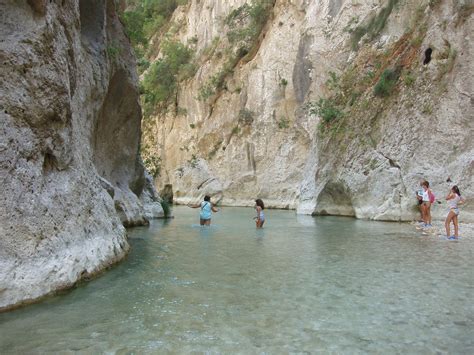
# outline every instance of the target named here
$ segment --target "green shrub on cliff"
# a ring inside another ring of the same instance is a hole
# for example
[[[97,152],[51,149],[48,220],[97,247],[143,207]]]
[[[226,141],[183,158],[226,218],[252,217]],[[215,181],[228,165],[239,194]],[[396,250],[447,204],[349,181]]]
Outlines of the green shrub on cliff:
[[[230,12],[228,16],[224,19],[224,23],[227,27],[227,37],[228,41],[227,48],[223,51],[218,51],[219,59],[225,54],[227,57],[221,69],[209,78],[201,87],[198,94],[198,99],[204,101],[226,88],[226,78],[233,73],[234,68],[240,60],[252,52],[258,43],[258,39],[262,30],[270,15],[275,0],[255,0],[251,3],[246,3]],[[203,51],[202,56],[209,58],[213,56],[220,41],[220,38],[215,38],[210,46]]]
[[[139,64],[146,62],[145,53],[150,39],[154,35],[166,27],[175,9],[180,5],[186,4],[188,0],[126,0],[126,10],[120,15],[121,19],[124,24],[126,33],[129,37],[134,48],[139,66],[139,73],[143,72],[148,67]]]
[[[209,79],[198,91],[198,100],[204,101],[213,95],[222,90],[227,88],[225,80],[227,76],[231,74],[235,65],[235,58],[231,59],[226,62],[220,70],[209,78]]]
[[[240,42],[241,52],[248,52],[254,44],[270,14],[270,9],[273,5],[274,1],[268,0],[258,0],[248,4],[246,3],[230,12],[224,21],[224,22],[229,28],[227,35],[230,43],[233,44]]]
[[[161,59],[151,65],[143,80],[142,84],[144,105],[145,105],[145,113],[150,113],[146,110],[151,108],[155,105],[162,102],[166,102],[170,99],[172,94],[175,90],[175,86],[176,82],[175,75],[171,70],[169,63],[165,60]]]
[[[286,118],[285,117],[281,117],[279,121],[277,123],[279,129],[285,129],[289,128],[290,124],[290,121]]]
[[[250,125],[253,123],[255,114],[254,112],[246,108],[244,108],[240,110],[238,116],[238,122],[243,124],[246,125]]]
[[[334,101],[330,99],[320,98],[318,101],[309,103],[308,107],[309,109],[309,113],[321,117],[324,123],[328,124],[332,123],[337,120],[343,116],[343,112],[338,107]]]
[[[127,9],[123,13],[121,17],[125,25],[126,31],[130,38],[134,46],[140,45],[147,46],[148,40],[168,22],[176,8],[180,5],[186,4],[188,0],[126,0]]]
[[[146,156],[148,157],[144,157],[143,162],[145,167],[150,174],[155,178],[159,176],[161,171],[161,158],[156,156],[150,155]]]
[[[124,24],[126,32],[130,39],[132,44],[136,50],[136,46],[147,46],[147,39],[144,34],[143,28],[144,20],[144,14],[139,11],[125,11],[121,17]]]
[[[188,75],[189,67],[190,62],[193,56],[193,51],[188,47],[179,42],[167,42],[162,45],[163,57],[151,65],[142,82],[143,101],[145,113],[145,116],[149,115],[155,108],[164,108],[176,94],[178,77],[184,75]]]
[[[394,69],[386,69],[382,74],[379,80],[374,88],[374,95],[381,97],[385,97],[390,96],[394,89],[398,80],[399,76],[399,72]]]

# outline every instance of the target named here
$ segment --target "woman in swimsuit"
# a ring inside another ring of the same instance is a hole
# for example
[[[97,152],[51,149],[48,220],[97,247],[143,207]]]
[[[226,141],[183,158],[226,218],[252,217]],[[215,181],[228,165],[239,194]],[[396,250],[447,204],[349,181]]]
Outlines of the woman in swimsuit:
[[[256,201],[255,199],[256,206],[255,204],[255,209],[257,213],[257,215],[254,219],[256,220],[256,227],[258,228],[262,228],[265,221],[265,217],[263,212],[264,208],[264,204],[262,200],[261,199],[257,199]]]
[[[432,194],[432,192],[430,188],[429,187],[429,182],[425,180],[425,181],[422,182],[423,193],[422,194],[422,204],[421,206],[424,223],[424,227],[431,227],[432,225],[432,221],[430,209],[431,207],[431,203],[430,194]]]
[[[188,205],[188,207],[195,208],[200,208],[200,225],[202,226],[207,225],[205,226],[210,226],[211,222],[211,218],[212,212],[218,212],[218,209],[214,207],[214,206],[210,201],[210,196],[206,195],[204,198],[204,201],[200,204],[192,205]]]
[[[462,204],[465,200],[461,196],[458,186],[453,186],[450,191],[450,192],[446,197],[447,202],[449,207],[449,212],[446,218],[445,223],[446,233],[446,237],[450,239],[458,239],[458,217],[459,213],[458,204]],[[454,236],[450,236],[450,224],[452,220],[454,227]]]

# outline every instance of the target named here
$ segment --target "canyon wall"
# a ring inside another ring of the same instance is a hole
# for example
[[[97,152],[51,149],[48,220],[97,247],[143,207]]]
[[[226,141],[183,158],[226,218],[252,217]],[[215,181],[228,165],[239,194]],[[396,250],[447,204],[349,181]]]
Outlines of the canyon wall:
[[[0,0],[0,31],[0,177],[2,187],[0,197],[0,310],[37,299],[56,290],[72,286],[79,280],[90,276],[124,257],[129,249],[124,226],[147,224],[147,218],[160,213],[150,180],[146,180],[139,152],[141,116],[135,61],[112,0],[49,1],[39,0]]]
[[[262,198],[269,207],[297,209],[298,213],[345,215],[378,220],[411,220],[418,215],[415,194],[421,178],[429,180],[439,200],[443,200],[451,185],[458,184],[464,196],[474,198],[473,173],[474,168],[472,51],[473,3],[469,0],[372,0],[228,1],[193,0],[175,10],[167,35],[153,37],[151,61],[163,59],[163,43],[172,39],[193,49],[196,71],[179,79],[175,97],[167,106],[151,113],[143,125],[147,154],[160,157],[160,175],[154,180],[159,188],[172,184],[176,203],[196,202],[206,193],[226,205],[253,205],[254,198]],[[468,202],[461,213],[464,221],[474,222],[474,205]],[[435,218],[443,218],[447,212],[444,202],[433,207]],[[254,17],[257,4],[264,4],[264,16]],[[263,18],[263,26],[255,25]]]

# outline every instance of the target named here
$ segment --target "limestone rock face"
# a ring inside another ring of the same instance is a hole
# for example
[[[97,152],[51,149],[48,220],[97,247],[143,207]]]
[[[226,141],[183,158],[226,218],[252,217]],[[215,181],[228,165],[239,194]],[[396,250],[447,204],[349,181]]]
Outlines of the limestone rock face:
[[[468,199],[473,197],[474,141],[470,138],[474,130],[473,85],[472,77],[467,74],[474,69],[473,61],[468,54],[472,49],[472,33],[467,29],[473,26],[473,7],[465,2],[454,2],[442,1],[436,6],[410,1],[393,8],[384,30],[373,44],[365,36],[358,44],[360,50],[351,53],[347,58],[348,64],[338,67],[342,75],[347,74],[351,64],[367,59],[367,53],[363,47],[373,55],[385,51],[390,57],[384,62],[387,66],[401,71],[397,87],[390,96],[381,99],[374,94],[374,90],[361,94],[360,103],[355,103],[354,108],[347,110],[349,116],[345,121],[347,127],[340,137],[322,137],[313,141],[307,163],[315,170],[303,177],[298,212],[303,213],[347,215],[363,218],[396,221],[411,220],[419,215],[415,197],[419,182],[423,178],[428,180],[439,201],[432,206],[432,214],[435,219],[443,219],[448,211],[444,198],[455,183],[459,186],[463,195]],[[468,203],[462,210],[462,219],[467,222],[474,222],[474,207]],[[431,61],[425,63],[428,50],[432,51]],[[369,16],[369,20],[380,13],[380,8],[375,8],[376,13]],[[375,70],[367,60],[365,70]]]
[[[154,186],[153,178],[145,171],[145,185],[143,191],[140,196],[140,200],[144,208],[144,216],[148,219],[152,219],[160,217],[164,217],[164,212],[162,206],[160,202],[161,200]]]
[[[223,188],[221,183],[210,170],[205,160],[200,159],[187,164],[184,168],[177,171],[174,199],[186,204],[204,200],[204,196],[208,195],[213,197],[212,201],[214,204],[221,202]],[[189,192],[189,186],[196,186],[195,190]]]
[[[36,299],[55,290],[71,286],[84,276],[90,275],[121,259],[129,250],[124,225],[146,224],[143,207],[139,199],[145,184],[144,170],[139,155],[141,111],[139,105],[134,59],[112,0],[49,1],[31,0],[26,1],[2,0],[0,6],[2,10],[0,26],[0,177],[2,184],[0,198],[0,309]]]
[[[468,1],[414,1],[372,0],[274,1],[268,19],[250,52],[237,61],[230,71],[224,64],[229,52],[229,26],[224,19],[247,1],[220,2],[201,0],[180,8],[173,17],[178,29],[174,37],[183,43],[194,43],[198,67],[195,77],[180,82],[174,109],[154,115],[154,122],[145,126],[145,136],[162,160],[161,176],[156,182],[159,186],[172,185],[178,203],[197,199],[202,181],[217,181],[222,189],[217,192],[225,205],[250,205],[256,197],[262,198],[269,207],[296,208],[299,213],[347,215],[379,220],[410,220],[417,216],[415,192],[422,177],[431,182],[436,195],[442,200],[454,182],[468,199],[474,197],[473,172],[474,163],[472,55],[473,5]],[[320,114],[310,114],[305,105],[320,98],[331,99],[343,115],[327,124]],[[392,70],[397,79],[389,94],[375,94],[375,86],[382,80],[385,70]],[[220,90],[202,100],[203,90],[222,70],[228,70]],[[468,203],[462,210],[463,221],[474,221],[474,206]],[[433,215],[441,219],[446,213],[445,205],[434,204]],[[194,160],[206,167],[205,171],[191,167]],[[432,54],[428,63],[426,52],[430,47]]]

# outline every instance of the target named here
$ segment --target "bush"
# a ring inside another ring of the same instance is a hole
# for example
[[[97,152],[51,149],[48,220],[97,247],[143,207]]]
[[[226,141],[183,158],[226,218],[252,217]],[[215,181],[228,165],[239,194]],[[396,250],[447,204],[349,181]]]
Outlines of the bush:
[[[220,71],[216,73],[208,79],[199,90],[198,99],[202,101],[206,100],[215,94],[226,88],[226,78],[233,73],[233,69],[241,59],[245,57],[254,47],[261,32],[271,13],[270,8],[274,5],[274,0],[255,0],[251,4],[246,3],[230,12],[228,16],[224,19],[224,24],[228,27],[227,36],[229,44],[223,55],[222,51],[215,52],[220,40],[218,37],[213,39],[212,44],[203,50],[202,55],[204,57],[211,58],[215,54],[220,59],[224,54],[228,57]]]
[[[309,110],[310,114],[317,115],[322,118],[324,123],[329,124],[337,120],[343,116],[343,113],[331,99],[320,98],[317,102],[309,103]]]
[[[288,121],[285,117],[281,117],[281,118],[278,122],[278,128],[280,129],[284,129],[289,128],[289,119]]]
[[[249,125],[253,123],[254,117],[254,112],[248,109],[244,108],[239,111],[238,117],[238,121],[243,124],[245,125]]]
[[[218,72],[212,76],[210,78],[199,90],[198,95],[198,100],[203,101],[207,100],[210,97],[215,94],[219,91],[223,89],[227,89],[225,78],[233,72],[233,63],[229,62],[225,63],[222,69]]]
[[[129,10],[125,11],[121,17],[125,25],[125,28],[128,35],[134,46],[142,46],[146,47],[150,38],[162,28],[168,22],[177,6],[186,3],[186,1],[178,0],[144,0],[140,1],[132,0],[128,0],[127,3]]]
[[[150,64],[150,62],[144,58],[143,57],[139,59],[138,60],[137,62],[138,72],[140,74],[142,73],[149,68]]]
[[[269,0],[257,0],[259,1],[254,1],[249,5],[247,3],[233,10],[226,18],[223,22],[230,28],[227,33],[227,37],[231,45],[238,48],[235,54],[235,57],[242,58],[250,52],[255,44],[264,26],[268,19],[271,12],[270,9],[275,1]]]
[[[285,78],[281,78],[280,81],[279,85],[283,87],[286,87],[288,84],[288,82]]]
[[[156,105],[167,105],[176,94],[177,84],[177,78],[189,73],[189,63],[192,59],[193,53],[191,49],[179,42],[165,42],[162,48],[163,58],[153,63],[144,77],[142,83],[143,99],[146,116],[152,111]]]
[[[177,42],[168,41],[162,45],[162,49],[163,55],[170,64],[170,67],[173,73],[178,73],[182,66],[186,64],[191,60],[193,53],[192,49],[181,43]]]
[[[405,84],[408,86],[412,86],[414,83],[416,79],[412,74],[413,73],[409,72],[405,75],[404,80]]]
[[[159,176],[161,171],[161,158],[150,154],[147,154],[147,152],[142,151],[142,156],[144,156],[143,162],[146,169],[151,175],[155,178]]]
[[[160,60],[154,63],[153,63],[144,77],[142,84],[143,90],[143,97],[145,108],[145,110],[152,108],[159,103],[164,103],[169,101],[176,88],[176,79],[172,72],[169,64],[164,60]]]
[[[146,48],[151,37],[160,31],[169,21],[174,11],[178,5],[186,4],[187,0],[126,0],[127,10],[120,15],[126,32],[129,37],[135,51],[137,58],[139,73],[143,73],[148,68],[149,64],[145,57]]]
[[[123,22],[125,26],[125,30],[130,39],[133,46],[136,47],[141,45],[146,47],[147,43],[147,39],[144,33],[143,28],[145,17],[143,12],[139,10],[133,11],[125,11],[121,17]]]
[[[215,89],[212,84],[213,83],[207,83],[200,88],[199,87],[198,94],[198,100],[203,101],[207,100],[210,97],[216,93]]]
[[[161,15],[157,15],[153,18],[148,19],[142,24],[143,28],[143,33],[145,37],[145,38],[150,39],[153,35],[159,31],[161,27],[163,27],[165,23],[166,25],[167,19],[165,18]]]
[[[249,51],[260,33],[268,18],[270,13],[270,8],[273,4],[273,1],[267,0],[258,0],[260,1],[255,1],[250,5],[246,3],[243,5],[233,10],[226,18],[223,22],[231,29],[227,34],[230,43],[245,42],[245,50]]]
[[[396,85],[399,75],[398,71],[394,69],[386,69],[382,74],[378,82],[374,88],[374,94],[379,97],[386,97],[391,95]]]
[[[326,82],[327,87],[331,90],[336,90],[340,88],[339,79],[336,73],[331,71],[329,71],[329,78]]]

